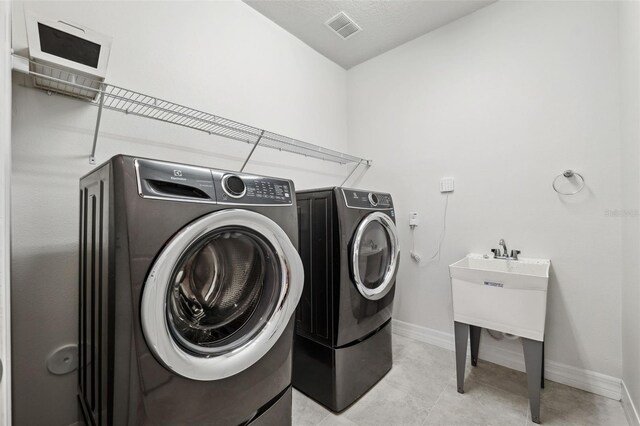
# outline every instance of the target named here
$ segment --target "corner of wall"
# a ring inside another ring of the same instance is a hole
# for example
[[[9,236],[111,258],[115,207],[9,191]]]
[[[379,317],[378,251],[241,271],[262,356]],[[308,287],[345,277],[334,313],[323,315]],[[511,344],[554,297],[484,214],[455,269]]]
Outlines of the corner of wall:
[[[621,288],[622,314],[622,402],[630,424],[636,426],[640,425],[640,416],[638,410],[640,406],[640,344],[640,273],[638,265],[640,254],[640,225],[637,220],[640,213],[640,126],[638,119],[640,109],[640,3],[636,1],[618,2],[619,48],[620,52],[619,69],[620,116],[622,167],[623,208],[630,214],[624,216],[621,224],[622,242],[623,280]]]
[[[0,392],[0,424],[8,425],[12,424],[11,392],[10,307],[10,190],[11,164],[11,98],[11,2],[0,2],[0,20],[3,24],[3,34],[0,34],[0,92],[5,94],[0,99],[0,260]]]
[[[624,411],[630,426],[640,426],[640,413],[632,400],[627,387],[623,380],[622,383],[622,403]]]

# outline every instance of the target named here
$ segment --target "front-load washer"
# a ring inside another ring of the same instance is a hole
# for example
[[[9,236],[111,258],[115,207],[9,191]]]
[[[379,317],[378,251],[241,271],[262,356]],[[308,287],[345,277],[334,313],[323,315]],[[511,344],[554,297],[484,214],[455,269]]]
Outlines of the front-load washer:
[[[303,294],[297,309],[293,359],[293,386],[335,412],[343,411],[372,387],[392,368],[391,325],[392,308],[399,257],[399,245],[395,222],[395,214],[391,194],[335,187],[331,188],[300,191],[296,194],[299,220],[299,251],[303,262],[305,279]]]
[[[80,180],[80,215],[79,358],[78,393],[80,420],[89,425],[291,425],[291,352],[294,312],[302,291],[303,269],[297,250],[297,216],[293,182],[287,180],[118,155]]]

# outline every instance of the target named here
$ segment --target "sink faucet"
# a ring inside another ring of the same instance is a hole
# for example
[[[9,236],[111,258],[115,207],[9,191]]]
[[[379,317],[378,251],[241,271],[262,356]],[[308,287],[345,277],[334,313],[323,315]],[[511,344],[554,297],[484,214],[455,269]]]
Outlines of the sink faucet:
[[[508,254],[508,252],[506,244],[504,240],[505,239],[500,239],[499,243],[500,244],[498,245],[503,247],[503,255],[505,258]]]
[[[511,250],[510,255],[509,253],[504,239],[500,239],[499,244],[503,250],[502,254],[500,253],[500,249],[492,249],[493,256],[495,259],[514,260],[518,260],[518,255],[520,254],[520,250]]]

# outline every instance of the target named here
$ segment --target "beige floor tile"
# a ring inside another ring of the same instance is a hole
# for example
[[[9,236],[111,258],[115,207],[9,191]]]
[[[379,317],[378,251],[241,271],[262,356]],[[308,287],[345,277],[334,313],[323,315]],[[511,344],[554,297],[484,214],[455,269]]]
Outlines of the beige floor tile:
[[[358,401],[340,415],[360,426],[417,426],[421,425],[428,412],[420,402],[408,394],[394,387],[384,380],[379,383]]]
[[[467,364],[465,376],[465,395],[457,394],[455,376],[455,360],[453,352],[394,334],[393,339],[394,365],[391,371],[372,389],[346,411],[338,415],[331,412],[296,390],[293,394],[293,426],[417,426],[421,425],[468,426],[532,425],[529,413],[526,374],[480,360],[477,368]],[[545,389],[541,390],[541,418],[543,426],[628,426],[627,422],[620,402],[552,382],[546,380]]]
[[[317,426],[358,426],[357,424],[348,419],[343,415],[338,415],[331,413]]]
[[[392,339],[394,360],[401,360],[405,358],[414,358],[426,353],[429,356],[440,359],[453,365],[455,365],[455,354],[451,351],[417,340],[396,334],[392,334]]]
[[[528,392],[527,377],[525,373],[494,364],[480,359],[476,367],[471,366],[470,361],[467,362],[465,373],[465,380],[470,379],[510,392],[528,399]]]
[[[430,412],[424,424],[428,425],[469,426],[502,426],[525,425],[528,401],[522,397],[471,379],[466,381],[465,394],[458,394],[455,379],[452,379]]]
[[[316,426],[330,414],[330,411],[295,389],[293,389],[292,404],[292,423],[296,426]]]
[[[619,401],[610,399],[554,382],[545,381],[545,389],[541,390],[541,424],[552,426],[564,425],[598,426],[602,425],[611,426],[627,426],[628,424],[622,405]],[[533,425],[530,419],[530,412],[528,418],[528,424]]]
[[[394,360],[394,364],[392,369],[383,380],[421,401],[422,405],[427,409],[431,408],[455,372],[455,364],[450,351],[416,341],[406,342],[404,347],[399,350],[399,354]]]
[[[392,349],[393,357],[394,361],[400,359],[405,352],[406,347],[411,345],[416,340],[392,333]]]

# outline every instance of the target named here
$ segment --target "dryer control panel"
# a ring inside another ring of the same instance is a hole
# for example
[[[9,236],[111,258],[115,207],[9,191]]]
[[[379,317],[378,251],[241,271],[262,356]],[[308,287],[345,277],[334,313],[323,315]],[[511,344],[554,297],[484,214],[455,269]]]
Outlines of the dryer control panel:
[[[390,194],[377,192],[346,189],[342,188],[342,192],[345,198],[345,202],[348,207],[366,209],[393,209],[393,204],[392,199]]]

